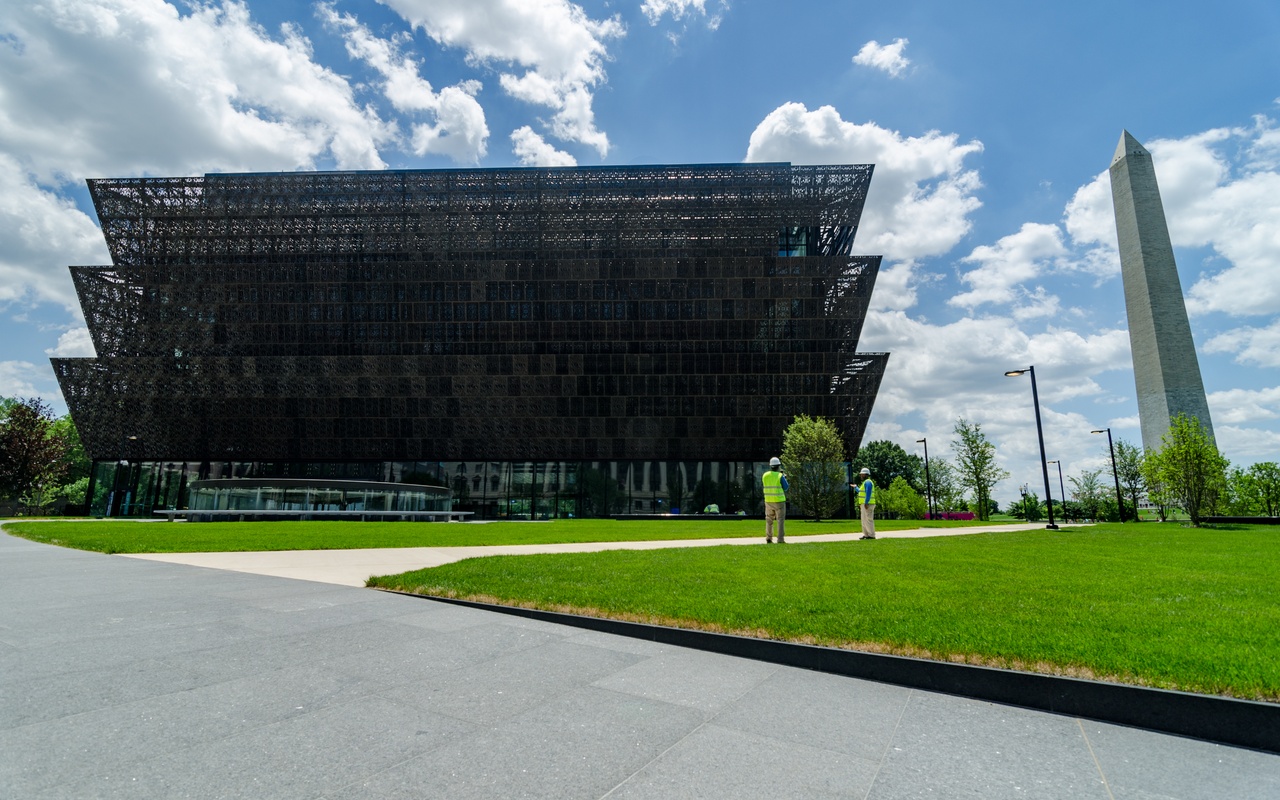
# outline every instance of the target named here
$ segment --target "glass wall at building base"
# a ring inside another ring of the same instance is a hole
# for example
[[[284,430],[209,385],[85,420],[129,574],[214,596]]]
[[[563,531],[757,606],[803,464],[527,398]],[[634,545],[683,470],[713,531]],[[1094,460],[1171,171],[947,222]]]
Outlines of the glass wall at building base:
[[[467,461],[394,461],[337,463],[257,462],[105,461],[95,463],[90,490],[90,514],[99,517],[154,517],[158,511],[215,508],[254,510],[299,510],[309,508],[448,510],[470,512],[474,520],[537,520],[663,514],[699,514],[713,505],[723,514],[762,515],[764,506],[759,476],[768,468],[764,462],[718,461]],[[399,491],[396,486],[449,488],[447,500],[438,492]]]

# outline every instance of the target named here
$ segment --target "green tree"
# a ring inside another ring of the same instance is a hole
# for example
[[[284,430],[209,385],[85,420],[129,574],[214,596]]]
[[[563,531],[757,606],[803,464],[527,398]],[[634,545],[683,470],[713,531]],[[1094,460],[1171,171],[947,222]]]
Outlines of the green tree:
[[[869,469],[877,490],[889,488],[896,477],[902,477],[918,492],[924,491],[923,461],[920,457],[906,452],[901,446],[886,440],[878,440],[861,446],[853,459],[855,471],[864,467]]]
[[[1028,487],[1024,486],[1020,488],[1020,499],[1010,505],[1008,513],[1012,516],[1030,522],[1039,521],[1043,516],[1043,506],[1035,492],[1030,492]]]
[[[932,487],[935,510],[939,512],[952,512],[962,510],[963,500],[963,492],[956,478],[955,469],[944,458],[932,458],[929,463],[930,483]]]
[[[1140,497],[1147,489],[1143,476],[1142,464],[1144,455],[1140,448],[1121,439],[1117,439],[1115,443],[1115,461],[1117,476],[1123,492],[1127,497],[1132,507],[1134,521],[1140,520],[1137,510]]]
[[[848,491],[845,469],[845,457],[843,439],[833,422],[824,418],[813,418],[803,414],[797,416],[783,434],[782,460],[790,487],[787,493],[789,500],[794,500],[802,512],[812,515],[816,521],[830,516],[845,503]]]
[[[954,432],[957,437],[950,442],[957,462],[957,474],[960,484],[972,492],[974,501],[972,507],[980,520],[989,520],[991,491],[998,482],[1008,477],[1009,473],[998,466],[995,460],[995,447],[987,440],[978,423],[970,423],[960,417],[955,424]]]
[[[1084,518],[1096,521],[1099,517],[1099,508],[1102,502],[1105,491],[1101,483],[1101,470],[1083,471],[1079,477],[1073,476],[1068,478],[1073,487],[1072,498],[1080,505]]]
[[[1149,485],[1158,485],[1163,495],[1188,514],[1193,527],[1199,527],[1203,516],[1214,507],[1218,496],[1225,488],[1228,460],[1222,457],[1205,429],[1197,418],[1178,413],[1171,421],[1170,429],[1162,438],[1162,446],[1157,452],[1147,454],[1145,475]]]
[[[1275,462],[1259,462],[1251,466],[1248,471],[1255,483],[1259,494],[1261,512],[1267,516],[1276,516],[1280,507],[1280,466]]]
[[[1219,508],[1227,514],[1239,516],[1261,514],[1262,500],[1257,481],[1248,471],[1239,467],[1233,467],[1228,470],[1223,492],[1219,499]]]
[[[17,500],[31,509],[39,509],[53,500],[52,495],[66,471],[67,442],[54,429],[54,418],[48,405],[38,398],[31,398],[6,404],[6,414],[0,425],[0,494]]]
[[[895,478],[890,486],[882,490],[877,488],[877,500],[876,511],[877,515],[888,517],[889,513],[896,514],[898,519],[923,519],[927,511],[927,503],[924,497],[919,494],[903,476],[899,475]]]

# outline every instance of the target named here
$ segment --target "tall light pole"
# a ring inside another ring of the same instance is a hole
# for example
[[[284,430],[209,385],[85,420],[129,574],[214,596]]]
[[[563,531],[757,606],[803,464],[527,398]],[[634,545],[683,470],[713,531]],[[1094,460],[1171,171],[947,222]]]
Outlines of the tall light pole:
[[[916,441],[924,445],[926,482],[927,502],[930,518],[934,519],[934,510],[929,469],[929,462],[927,448],[927,438],[923,438]]]
[[[1037,387],[1033,365],[1025,368],[1006,371],[1005,375],[1009,377],[1019,376],[1029,372],[1033,394],[1033,403],[1036,421],[1044,485],[1046,493],[1048,520],[1047,529],[1055,529],[1059,527],[1054,523],[1053,509],[1043,437]]]
[[[1060,487],[1063,512],[1065,521],[1065,503],[1066,499],[1060,460],[1053,460],[1046,463],[1056,464],[1058,469],[1060,481]]]
[[[1091,434],[1100,434],[1105,432],[1107,435],[1110,454],[1113,471],[1113,476],[1118,504],[1118,514],[1121,522],[1124,522],[1124,515],[1123,500],[1118,479],[1118,474],[1110,427],[1099,430],[1092,430]],[[1137,511],[1135,507],[1135,520]]]

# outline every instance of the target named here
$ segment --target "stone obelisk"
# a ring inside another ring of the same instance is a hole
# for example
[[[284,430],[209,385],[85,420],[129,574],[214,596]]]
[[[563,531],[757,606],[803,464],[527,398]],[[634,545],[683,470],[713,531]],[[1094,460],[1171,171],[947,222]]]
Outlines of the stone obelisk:
[[[1110,174],[1143,445],[1146,450],[1159,450],[1172,418],[1179,413],[1198,419],[1212,439],[1213,432],[1202,380],[1151,155],[1127,130],[1123,132],[1110,169]]]

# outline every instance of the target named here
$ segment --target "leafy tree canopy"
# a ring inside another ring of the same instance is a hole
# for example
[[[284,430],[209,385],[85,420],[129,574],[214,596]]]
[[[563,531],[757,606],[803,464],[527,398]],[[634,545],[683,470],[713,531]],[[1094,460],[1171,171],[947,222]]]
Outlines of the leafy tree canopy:
[[[817,520],[830,516],[846,501],[848,490],[846,479],[843,437],[832,421],[820,417],[816,418],[801,414],[797,416],[784,433],[781,458],[790,486],[787,495],[803,512],[811,515]]]
[[[896,478],[902,477],[918,492],[924,491],[925,486],[923,460],[918,456],[908,453],[900,446],[887,440],[878,440],[861,445],[853,461],[855,472],[864,467],[870,470],[873,481],[878,489],[884,489],[891,486]]]
[[[30,398],[8,403],[0,429],[0,494],[28,502],[35,492],[42,497],[57,486],[67,469],[65,460],[68,444],[54,429],[54,418],[48,405],[38,398]]]
[[[951,442],[956,461],[957,481],[972,492],[974,501],[971,505],[980,520],[989,520],[991,511],[990,506],[991,490],[999,481],[1009,477],[1009,473],[997,465],[995,447],[987,440],[978,423],[970,423],[963,418],[958,418],[954,430],[956,437]]]
[[[1200,527],[1202,516],[1211,511],[1225,487],[1228,460],[1221,456],[1206,430],[1197,418],[1179,414],[1173,418],[1159,450],[1146,456],[1144,475],[1149,486],[1158,488],[1159,495],[1187,513],[1193,526]]]

